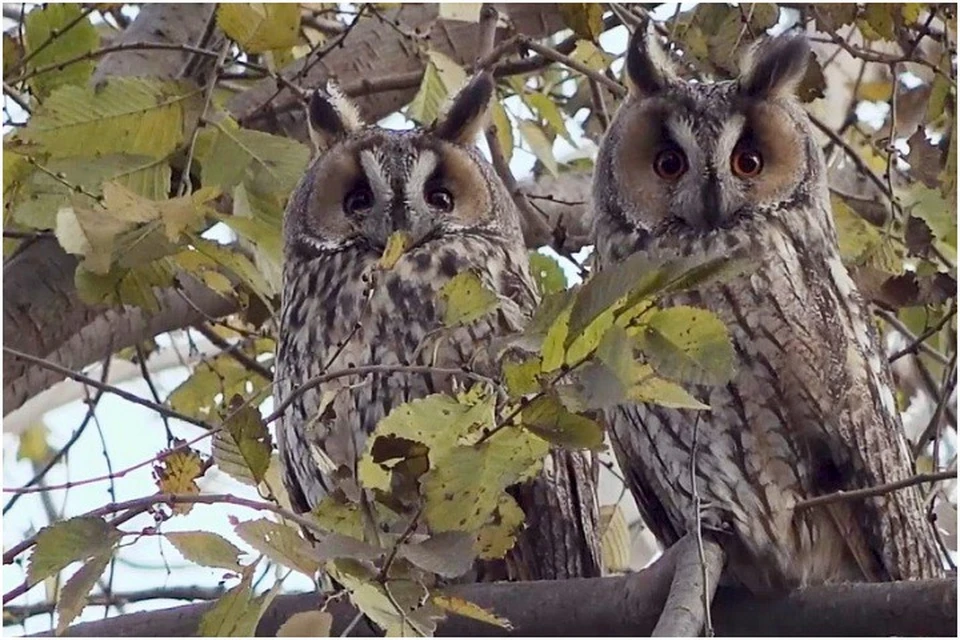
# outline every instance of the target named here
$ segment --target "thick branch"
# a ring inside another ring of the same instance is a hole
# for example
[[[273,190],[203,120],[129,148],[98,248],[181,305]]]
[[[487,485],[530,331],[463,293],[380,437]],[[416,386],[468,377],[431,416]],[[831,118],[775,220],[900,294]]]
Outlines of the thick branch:
[[[955,636],[957,621],[957,585],[955,579],[907,582],[835,585],[805,589],[780,598],[758,598],[738,590],[719,588],[713,607],[713,617],[718,635],[782,636]],[[455,587],[450,590],[511,620],[515,629],[509,634],[504,630],[464,618],[452,617],[440,623],[436,636],[457,637],[484,636],[649,636],[658,618],[669,577],[646,571],[625,576],[555,581],[474,584]],[[194,636],[200,617],[212,605],[203,603],[162,610],[131,614],[69,627],[65,636]],[[258,625],[257,636],[274,636],[278,628],[291,614],[320,607],[316,593],[278,596]],[[338,635],[356,615],[351,605],[342,599],[328,607],[334,616],[333,635]],[[380,635],[361,622],[350,635],[359,636]]]

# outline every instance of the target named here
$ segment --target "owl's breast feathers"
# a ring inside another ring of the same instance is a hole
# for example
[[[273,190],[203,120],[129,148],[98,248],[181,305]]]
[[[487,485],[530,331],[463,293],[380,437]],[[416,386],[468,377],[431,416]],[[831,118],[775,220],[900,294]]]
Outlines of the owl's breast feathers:
[[[695,424],[697,432],[697,493],[707,506],[703,522],[725,528],[730,570],[743,583],[757,591],[848,579],[873,580],[935,577],[942,574],[942,561],[917,487],[865,500],[797,510],[796,504],[814,496],[901,481],[913,475],[913,466],[891,390],[889,374],[868,309],[835,251],[814,255],[784,227],[770,226],[749,238],[759,268],[734,279],[672,297],[664,304],[706,306],[726,323],[736,355],[736,375],[728,385],[700,388],[698,396],[710,405],[711,411],[693,412],[640,404],[615,410],[611,418],[616,446],[642,509],[663,541],[669,543],[691,529],[694,516],[690,464]]]

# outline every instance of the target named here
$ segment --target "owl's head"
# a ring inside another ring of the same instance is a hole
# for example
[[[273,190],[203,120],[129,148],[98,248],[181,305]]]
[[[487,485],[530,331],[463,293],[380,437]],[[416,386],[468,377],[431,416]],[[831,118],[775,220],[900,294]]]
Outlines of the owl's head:
[[[284,233],[287,255],[310,257],[358,246],[374,252],[381,252],[391,234],[400,230],[408,234],[412,248],[452,235],[475,233],[509,234],[519,228],[513,201],[474,145],[477,134],[484,126],[495,83],[488,72],[475,76],[454,98],[432,127],[398,132],[363,124],[355,107],[334,87],[314,93],[309,105],[310,132],[319,152],[292,195],[285,214]]]
[[[810,50],[803,36],[782,36],[761,41],[744,57],[738,79],[708,84],[681,80],[653,36],[639,28],[631,38],[625,65],[629,91],[602,143],[597,159],[594,196],[598,224],[614,224],[635,236],[639,244],[657,237],[705,237],[719,230],[735,228],[743,222],[803,206],[802,200],[815,197],[822,174],[822,158],[812,138],[809,121],[794,93],[807,69]]]

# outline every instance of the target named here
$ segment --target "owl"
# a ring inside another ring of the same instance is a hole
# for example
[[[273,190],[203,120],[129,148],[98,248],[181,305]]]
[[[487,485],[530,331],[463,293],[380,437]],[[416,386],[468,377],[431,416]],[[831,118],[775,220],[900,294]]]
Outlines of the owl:
[[[631,38],[625,66],[629,89],[599,148],[593,184],[593,230],[599,270],[639,251],[655,258],[721,258],[739,251],[754,258],[755,269],[665,297],[663,306],[685,305],[709,309],[726,324],[735,356],[735,373],[729,384],[693,388],[710,409],[698,412],[640,403],[617,405],[606,412],[613,447],[644,518],[662,544],[670,545],[698,525],[695,504],[701,504],[699,523],[726,549],[725,579],[762,594],[806,585],[839,581],[875,581],[929,578],[943,574],[943,562],[917,486],[862,500],[797,509],[799,503],[815,496],[905,480],[914,471],[871,312],[841,261],[826,182],[825,164],[795,90],[804,76],[811,52],[803,36],[787,35],[760,41],[742,60],[740,76],[731,82],[697,83],[681,80],[654,38],[640,29]],[[695,481],[690,477],[696,437]]]
[[[432,128],[397,132],[363,124],[355,107],[334,89],[313,95],[308,109],[312,132],[320,150],[289,200],[284,219],[283,291],[274,394],[278,404],[291,396],[298,387],[315,375],[365,365],[465,368],[495,376],[497,359],[485,348],[521,329],[539,300],[536,285],[530,274],[517,211],[508,192],[473,143],[484,122],[495,86],[491,75],[482,73],[467,84]],[[278,422],[277,441],[286,486],[294,509],[303,513],[316,507],[327,495],[356,504],[360,499],[356,465],[375,426],[396,406],[432,394],[452,391],[454,379],[444,375],[388,371],[337,378],[298,395]],[[596,470],[586,454],[554,450],[537,478],[511,490],[526,515],[527,526],[496,578],[549,579],[598,575],[600,568],[595,489]],[[500,299],[499,310],[480,320],[445,332],[441,340],[433,340],[442,326],[441,288],[456,275],[470,270]],[[407,236],[407,248],[390,269],[376,269],[390,238],[399,231]]]

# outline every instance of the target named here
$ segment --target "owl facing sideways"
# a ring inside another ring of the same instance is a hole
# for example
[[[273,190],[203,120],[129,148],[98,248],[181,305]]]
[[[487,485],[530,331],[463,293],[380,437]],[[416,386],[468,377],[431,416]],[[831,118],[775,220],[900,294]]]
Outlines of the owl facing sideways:
[[[519,330],[538,300],[514,204],[501,182],[473,144],[484,120],[495,87],[491,75],[481,74],[472,79],[430,130],[392,131],[362,124],[354,107],[336,91],[314,94],[308,112],[320,151],[292,195],[284,217],[284,261],[282,308],[275,388],[276,402],[283,402],[304,382],[320,373],[367,365],[428,365],[440,368],[470,368],[493,376],[497,366],[483,346]],[[313,509],[328,495],[356,503],[360,498],[356,465],[374,428],[395,406],[436,393],[451,392],[453,378],[432,373],[380,372],[334,379],[296,397],[279,422],[277,440],[287,488],[294,508],[301,513]],[[547,579],[598,575],[599,569],[595,472],[585,454],[554,451],[537,478],[511,490],[526,515],[527,526],[496,578]],[[500,299],[499,310],[475,322],[443,333],[443,339],[427,344],[442,326],[441,287],[463,271],[473,271]],[[406,233],[407,249],[391,268],[372,275],[393,233]]]
[[[742,274],[667,297],[662,304],[706,307],[726,324],[735,354],[735,373],[729,384],[693,389],[711,409],[700,412],[643,404],[622,405],[606,412],[614,448],[644,519],[663,545],[671,545],[697,525],[694,492],[701,501],[701,526],[712,531],[727,555],[725,578],[761,593],[832,581],[873,581],[938,577],[943,574],[943,562],[917,486],[866,499],[796,509],[807,498],[904,480],[913,474],[913,465],[891,389],[889,372],[870,312],[840,258],[827,187],[825,164],[795,90],[806,72],[810,51],[804,37],[784,36],[764,40],[748,54],[735,81],[697,83],[681,80],[654,38],[640,29],[631,38],[625,66],[630,88],[601,144],[593,180],[594,231],[600,269],[639,251],[656,258],[730,256],[736,249],[755,259],[755,267]],[[697,444],[694,483],[690,473],[695,437]]]

